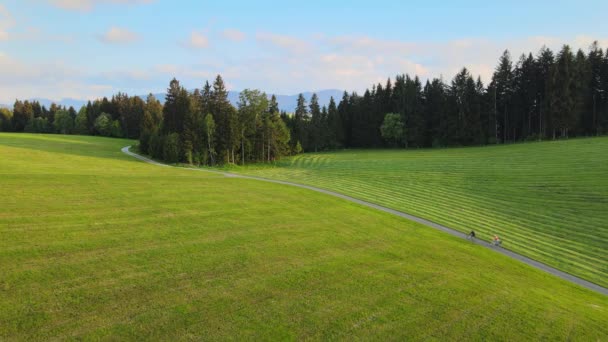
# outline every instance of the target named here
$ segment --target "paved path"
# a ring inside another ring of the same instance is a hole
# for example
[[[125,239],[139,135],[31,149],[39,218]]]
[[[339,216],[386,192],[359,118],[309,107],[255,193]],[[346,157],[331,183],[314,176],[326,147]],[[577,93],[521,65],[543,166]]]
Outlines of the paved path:
[[[174,167],[188,170],[206,172],[219,174],[230,177],[255,180],[298,187],[322,193],[336,197],[368,207],[392,214],[436,229],[460,238],[467,239],[466,234],[428,220],[395,210],[335,192],[307,185],[278,180],[264,178],[210,170],[175,166]],[[554,268],[524,256],[503,248],[494,246],[487,242],[475,238],[474,243],[522,262],[541,270],[586,288],[608,296],[608,289]],[[173,167],[165,164],[161,163],[129,151],[130,146],[122,147],[122,152],[148,163],[164,167]]]

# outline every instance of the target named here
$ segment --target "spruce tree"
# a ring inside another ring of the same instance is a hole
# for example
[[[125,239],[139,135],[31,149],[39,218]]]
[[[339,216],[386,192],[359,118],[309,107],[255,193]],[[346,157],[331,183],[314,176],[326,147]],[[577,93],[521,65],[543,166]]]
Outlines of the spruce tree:
[[[173,78],[166,93],[165,99],[165,103],[163,109],[163,128],[164,134],[181,131],[179,128],[181,119],[179,111],[178,104],[181,88],[179,81]]]
[[[238,122],[234,108],[228,99],[228,93],[226,89],[222,78],[219,74],[214,81],[210,107],[216,126],[216,148],[220,159],[229,162],[235,162],[234,157],[234,150],[239,143],[238,134]],[[205,90],[202,95],[205,96]]]
[[[537,69],[536,76],[536,89],[538,108],[538,133],[540,139],[547,137],[549,133],[553,130],[553,123],[551,105],[552,100],[550,79],[554,61],[554,54],[550,49],[543,47],[539,52],[536,59],[536,65]]]
[[[553,137],[555,138],[557,134],[564,138],[568,137],[570,131],[576,124],[577,93],[575,75],[575,65],[574,56],[569,46],[564,44],[558,55],[552,71],[550,82],[551,82],[552,98],[551,110],[554,118],[554,128]]]
[[[269,125],[267,151],[267,161],[275,160],[276,159],[289,154],[291,150],[290,145],[290,135],[289,130],[279,111],[279,107],[275,96],[273,95],[269,103],[268,112]]]
[[[589,114],[584,123],[584,133],[588,135],[595,135],[599,134],[599,121],[598,119],[602,110],[602,105],[601,107],[603,97],[602,80],[603,51],[598,45],[596,40],[591,46],[588,56],[589,68],[589,92],[587,95],[587,105],[586,107]]]
[[[492,82],[495,88],[495,100],[497,132],[497,137],[501,138],[503,143],[508,142],[510,138],[509,131],[509,115],[513,93],[513,69],[510,54],[508,50],[505,50],[503,54],[499,59],[499,63],[493,75]]]
[[[298,95],[297,104],[294,117],[293,130],[294,135],[292,138],[293,147],[298,143],[306,149],[308,141],[307,136],[308,117],[308,113],[306,107],[306,101],[302,93]]]
[[[321,111],[316,93],[313,93],[310,102],[309,109],[310,107],[311,122],[309,130],[309,140],[310,148],[317,152],[321,146],[321,135],[322,124]]]
[[[352,113],[350,103],[350,98],[349,94],[345,91],[340,102],[338,106],[338,121],[341,125],[341,129],[336,131],[338,142],[342,147],[352,147],[351,139],[352,141]],[[340,137],[340,133],[343,135]]]
[[[333,149],[337,148],[342,147],[344,143],[344,139],[343,126],[335,101],[333,97],[331,97],[328,107],[327,121],[328,131],[328,147]]]

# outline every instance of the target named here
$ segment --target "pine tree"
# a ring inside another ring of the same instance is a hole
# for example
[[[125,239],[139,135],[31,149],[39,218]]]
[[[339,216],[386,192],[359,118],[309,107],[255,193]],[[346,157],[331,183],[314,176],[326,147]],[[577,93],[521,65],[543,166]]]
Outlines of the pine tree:
[[[235,163],[234,152],[239,143],[238,128],[238,119],[234,108],[228,99],[228,93],[226,89],[222,77],[218,75],[213,85],[211,112],[214,118],[216,125],[216,140],[217,150],[220,160]]]
[[[534,115],[538,112],[537,105],[537,87],[536,83],[537,75],[536,76],[537,69],[536,62],[531,54],[527,56],[522,54],[514,71],[513,86],[513,107],[512,130],[520,134],[514,134],[514,139],[518,140],[527,138],[532,135],[534,131],[533,126],[538,121],[533,119]]]
[[[558,55],[552,71],[551,80],[550,78],[552,92],[551,109],[554,119],[554,128],[553,137],[556,137],[556,128],[561,137],[567,138],[571,129],[575,127],[576,123],[576,116],[577,102],[576,97],[577,93],[575,75],[574,76],[575,68],[574,56],[568,45],[564,45]]]
[[[338,106],[338,115],[339,121],[341,125],[341,129],[336,131],[338,142],[343,147],[352,147],[352,112],[350,104],[350,98],[349,94],[345,91],[340,102]],[[340,138],[340,132],[343,135]]]
[[[587,95],[587,110],[590,114],[585,121],[584,126],[584,133],[588,135],[595,135],[599,134],[599,113],[601,113],[601,107],[603,91],[602,86],[602,74],[603,52],[598,46],[597,40],[591,46],[588,56],[590,76],[589,77],[589,92]]]
[[[321,146],[321,134],[322,124],[321,111],[316,93],[313,93],[311,98],[309,107],[310,111],[311,118],[311,122],[309,130],[310,133],[309,138],[310,149],[314,149],[315,152],[317,152]]]
[[[12,123],[14,131],[19,132],[23,132],[28,125],[34,118],[34,111],[32,106],[30,102],[26,100],[26,101],[22,102],[17,100],[14,105],[13,110],[13,115],[12,119],[13,123]]]
[[[291,150],[290,145],[290,135],[289,130],[279,111],[279,107],[275,96],[273,95],[269,103],[268,112],[269,128],[268,133],[267,156],[267,161],[275,160],[276,159],[289,154]]]
[[[604,53],[604,58],[602,63],[601,72],[601,89],[598,93],[599,101],[596,122],[597,134],[608,133],[608,47]]]
[[[324,150],[328,148],[329,146],[329,142],[330,136],[328,120],[328,111],[327,106],[324,105],[321,110],[320,136],[320,148]]]
[[[212,112],[213,96],[213,91],[208,81],[206,81],[200,94],[199,104],[201,113],[206,116],[208,114]]]
[[[168,89],[167,90],[165,98],[165,103],[163,109],[163,130],[165,134],[182,131],[181,127],[180,127],[183,123],[183,113],[180,113],[178,103],[180,95],[182,88],[177,80],[173,78]]]
[[[577,52],[574,62],[574,81],[573,88],[575,105],[573,122],[574,126],[572,127],[577,135],[586,135],[590,130],[590,124],[592,120],[592,110],[588,106],[589,102],[588,98],[589,94],[592,94],[590,80],[592,76],[591,65],[584,52],[580,48]]]
[[[405,96],[406,110],[405,108],[406,116],[404,122],[407,129],[407,139],[408,145],[416,147],[423,147],[425,142],[424,134],[426,127],[426,118],[424,115],[423,102],[422,85],[417,75],[412,79],[406,75]]]
[[[298,142],[305,148],[307,148],[308,139],[307,138],[308,114],[306,107],[306,101],[303,95],[299,94],[297,101],[297,104],[295,112],[294,121],[293,131],[294,135],[292,138],[292,143],[294,147]]]
[[[490,124],[490,115],[491,111],[488,99],[488,94],[486,89],[482,81],[480,76],[478,75],[475,86],[476,97],[475,104],[475,109],[478,113],[479,118],[480,122],[480,131],[479,144],[488,144],[493,142],[490,139],[490,130],[489,132]]]
[[[423,95],[425,103],[425,116],[427,119],[427,124],[425,133],[426,139],[426,146],[440,147],[443,143],[440,132],[441,123],[440,119],[441,115],[444,110],[443,99],[444,101],[443,91],[443,87],[439,79],[433,79],[432,82],[427,80],[423,91]]]
[[[538,128],[539,140],[546,136],[553,130],[552,126],[553,120],[551,116],[552,111],[550,107],[552,98],[550,93],[551,91],[550,79],[554,61],[554,54],[549,48],[542,47],[536,59],[536,65],[537,69],[536,76],[536,88],[538,108]]]
[[[343,124],[337,109],[335,101],[333,97],[331,97],[328,107],[328,116],[327,120],[328,132],[328,147],[332,149],[338,148],[344,146],[344,139]]]
[[[496,69],[493,76],[492,82],[495,89],[495,99],[497,135],[497,141],[500,136],[504,144],[510,139],[509,132],[509,114],[513,93],[513,71],[511,59],[509,51],[505,50],[499,61],[499,64]]]

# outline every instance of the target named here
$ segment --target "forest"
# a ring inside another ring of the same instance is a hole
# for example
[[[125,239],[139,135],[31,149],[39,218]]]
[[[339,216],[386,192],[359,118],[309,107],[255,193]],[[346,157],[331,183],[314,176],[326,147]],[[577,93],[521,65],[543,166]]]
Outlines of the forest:
[[[315,94],[308,104],[300,94],[295,113],[280,112],[276,99],[259,90],[247,89],[241,92],[236,107],[229,102],[223,79],[219,74],[212,84],[206,81],[202,88],[188,91],[175,79],[171,80],[163,105],[151,93],[145,100],[122,93],[90,102],[78,110],[52,105],[47,109],[36,101],[15,101],[13,109],[0,109],[0,131],[96,135],[138,139],[140,152],[170,163],[180,162],[198,165],[214,165],[228,163],[270,162],[284,156],[304,152],[351,148],[418,148],[502,144],[515,142],[601,135],[608,133],[608,50],[604,51],[596,42],[586,51],[574,51],[566,44],[556,53],[545,47],[535,54],[522,54],[515,62],[507,49],[501,56],[489,84],[485,85],[464,68],[448,83],[439,77],[423,81],[417,76],[399,75],[383,84],[374,84],[361,94],[344,92],[341,99],[331,99],[327,106],[321,106]]]

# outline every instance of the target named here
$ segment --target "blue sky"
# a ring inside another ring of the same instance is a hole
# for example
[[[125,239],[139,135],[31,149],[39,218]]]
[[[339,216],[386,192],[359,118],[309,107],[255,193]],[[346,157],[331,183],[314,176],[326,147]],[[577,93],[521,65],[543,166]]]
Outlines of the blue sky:
[[[287,94],[333,88],[360,91],[374,82],[382,82],[398,73],[418,74],[423,79],[442,76],[447,82],[464,65],[487,82],[501,52],[508,48],[516,60],[521,53],[536,52],[543,44],[557,50],[564,42],[584,50],[595,39],[608,48],[608,1],[513,1],[497,3],[489,1],[425,1],[225,1],[111,0],[3,0],[0,4],[0,103],[11,103],[16,98],[42,97],[57,100],[68,97],[81,99],[109,95],[121,91],[136,95],[163,91],[174,76],[189,88],[199,87],[220,72],[231,89],[258,88],[272,93]]]

